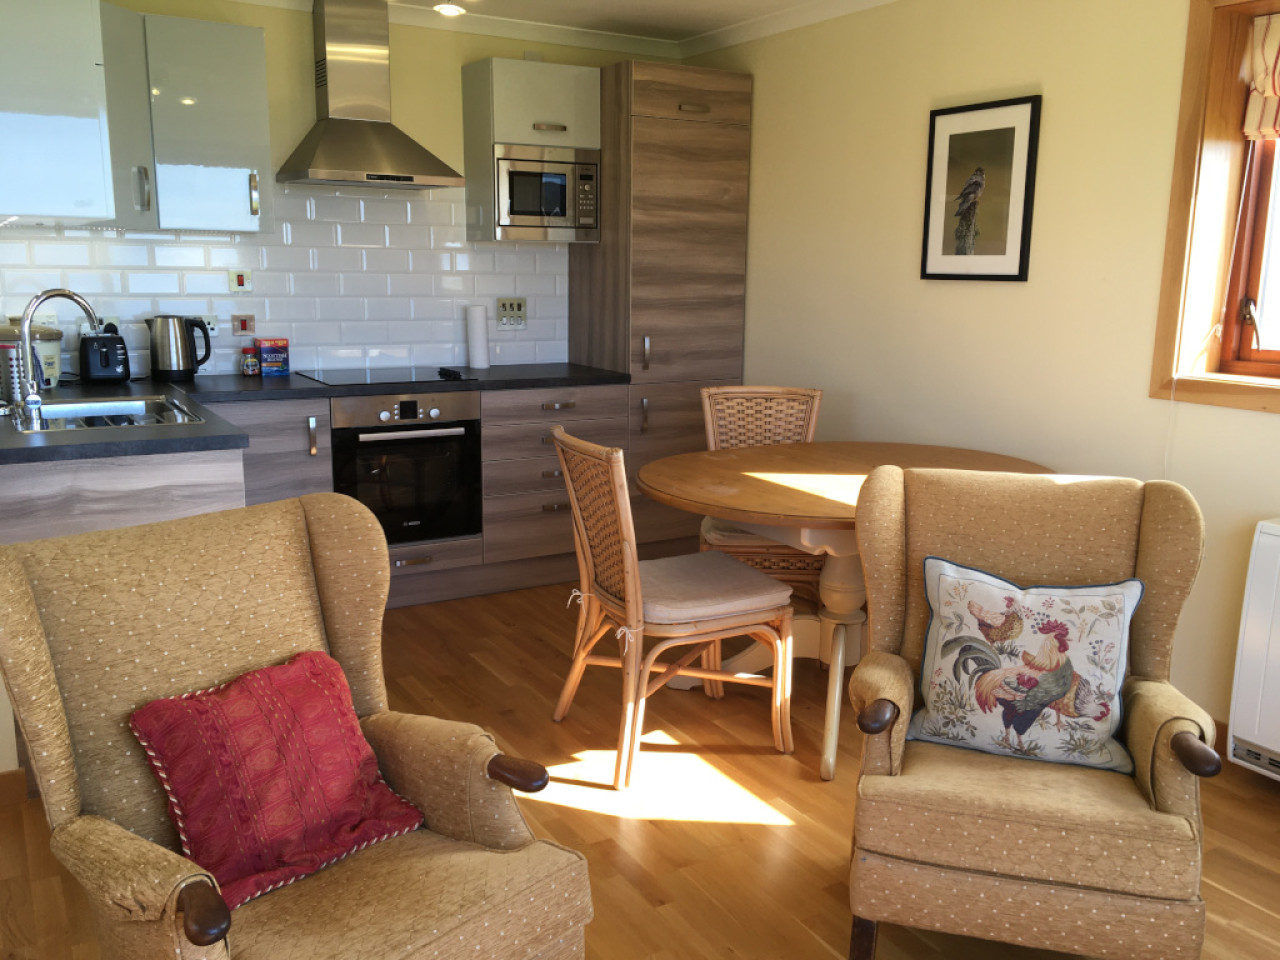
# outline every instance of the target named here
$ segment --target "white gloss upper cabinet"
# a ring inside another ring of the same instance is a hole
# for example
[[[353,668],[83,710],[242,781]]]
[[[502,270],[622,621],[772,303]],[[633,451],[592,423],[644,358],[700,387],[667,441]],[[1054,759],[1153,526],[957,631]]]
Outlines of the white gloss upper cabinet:
[[[261,28],[150,15],[145,20],[156,187],[159,203],[159,226],[164,229],[221,229],[251,232],[259,230],[262,219],[260,186],[269,178],[269,141],[264,33]]]
[[[102,4],[107,75],[109,116],[112,131],[116,224],[133,228],[200,229],[257,232],[264,218],[262,187],[269,174],[269,147],[264,36],[260,28],[173,17],[140,14]]]
[[[511,59],[494,58],[464,66],[464,108],[468,122],[491,123],[492,142],[591,149],[600,148],[600,74],[597,68]]]
[[[83,222],[113,215],[101,30],[97,0],[0,0],[0,221],[12,216],[39,222]]]

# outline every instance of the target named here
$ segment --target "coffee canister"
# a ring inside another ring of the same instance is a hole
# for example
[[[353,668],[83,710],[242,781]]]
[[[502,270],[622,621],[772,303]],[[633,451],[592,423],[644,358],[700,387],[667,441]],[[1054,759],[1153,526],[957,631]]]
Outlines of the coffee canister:
[[[57,387],[61,368],[61,342],[63,334],[60,328],[51,325],[33,324],[31,328],[31,336],[43,367],[41,387]],[[14,343],[20,348],[21,337],[20,326],[20,318],[9,317],[9,324],[0,325],[0,343]]]

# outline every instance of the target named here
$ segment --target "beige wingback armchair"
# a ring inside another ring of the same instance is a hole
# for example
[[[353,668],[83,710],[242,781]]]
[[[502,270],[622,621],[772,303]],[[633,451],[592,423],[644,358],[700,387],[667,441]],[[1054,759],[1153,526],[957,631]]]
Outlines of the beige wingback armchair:
[[[871,474],[858,497],[857,537],[867,579],[869,641],[848,688],[865,735],[855,810],[850,896],[854,921],[850,957],[865,960],[873,955],[878,921],[1107,958],[1162,960],[1199,957],[1204,929],[1204,904],[1200,897],[1201,834],[1198,777],[1220,770],[1211,718],[1168,683],[1174,629],[1202,558],[1203,524],[1198,507],[1185,488],[1172,483],[881,467]],[[930,554],[984,570],[1023,585],[1108,583],[1138,576],[1146,590],[1132,622],[1128,675],[1122,693],[1125,721],[1122,737],[1135,762],[1135,775],[1001,756],[905,738],[908,721],[918,703],[917,682],[929,618],[922,563]]]
[[[180,520],[0,548],[0,666],[26,740],[52,833],[53,852],[83,887],[94,912],[104,956],[111,958],[242,958],[250,960],[453,957],[569,958],[583,955],[583,927],[592,915],[586,865],[581,855],[532,836],[510,792],[522,779],[519,763],[501,758],[491,737],[474,725],[389,711],[381,664],[381,627],[389,580],[386,540],[371,513],[356,501],[331,493]],[[361,724],[390,786],[425,812],[427,827],[367,848],[332,866],[235,909],[225,938],[225,911],[205,870],[181,856],[165,799],[127,725],[132,710],[153,699],[212,686],[305,650],[325,650],[342,664]]]

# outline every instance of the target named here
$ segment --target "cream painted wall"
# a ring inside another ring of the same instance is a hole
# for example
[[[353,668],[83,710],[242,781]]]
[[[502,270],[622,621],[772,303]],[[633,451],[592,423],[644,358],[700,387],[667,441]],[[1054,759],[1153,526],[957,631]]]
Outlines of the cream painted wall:
[[[821,436],[953,444],[994,450],[1043,462],[1059,471],[1173,479],[1189,487],[1205,512],[1208,534],[1205,563],[1176,637],[1173,680],[1220,719],[1227,719],[1247,554],[1255,521],[1280,514],[1280,416],[1153,400],[1147,396],[1187,17],[1187,0],[970,0],[900,0],[891,4],[700,57],[698,63],[748,71],[755,76],[746,356],[747,380],[811,384],[825,388]],[[1028,283],[922,281],[919,270],[929,110],[1036,92],[1044,98]]]
[[[393,23],[389,29],[392,72],[392,113],[394,122],[456,170],[463,169],[461,94],[461,66],[486,57],[522,58],[525,51],[540,53],[547,62],[599,66],[625,58],[619,53],[430,29]],[[314,62],[310,13],[222,0],[111,0],[120,6],[151,13],[260,26],[265,31],[272,162],[281,165],[315,121]]]

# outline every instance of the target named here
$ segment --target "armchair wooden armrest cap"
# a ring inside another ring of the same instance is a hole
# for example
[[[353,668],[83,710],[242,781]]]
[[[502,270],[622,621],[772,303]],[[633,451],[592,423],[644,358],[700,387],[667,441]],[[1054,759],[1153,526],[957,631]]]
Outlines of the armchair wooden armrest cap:
[[[225,938],[232,922],[230,912],[220,893],[209,883],[199,880],[188,884],[180,891],[177,902],[178,908],[182,915],[184,934],[189,942],[197,946],[210,946]]]
[[[1172,750],[1187,771],[1198,777],[1205,778],[1216,776],[1221,772],[1222,766],[1221,758],[1215,750],[1190,731],[1181,731],[1173,736],[1170,742]]]
[[[898,715],[898,707],[893,701],[881,698],[873,701],[865,706],[858,715],[857,722],[859,728],[863,733],[871,735],[879,734],[890,727]]]
[[[495,754],[488,763],[487,772],[490,779],[500,782],[513,789],[528,793],[540,792],[549,784],[549,774],[544,766],[533,761],[511,757],[501,754]]]

